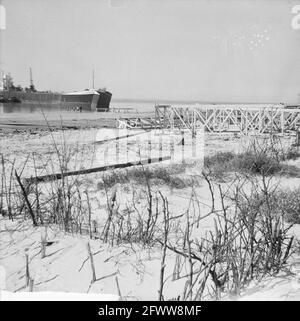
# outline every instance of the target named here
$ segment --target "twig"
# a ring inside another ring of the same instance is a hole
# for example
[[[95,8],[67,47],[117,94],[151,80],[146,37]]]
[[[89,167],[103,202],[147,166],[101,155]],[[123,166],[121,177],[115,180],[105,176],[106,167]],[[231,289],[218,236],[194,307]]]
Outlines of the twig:
[[[118,278],[116,275],[115,279],[118,291],[118,295],[119,295],[121,301],[123,298],[120,290],[119,281],[118,283]]]
[[[30,202],[29,202],[27,194],[25,189],[21,181],[20,176],[18,176],[16,169],[15,171],[15,175],[19,185],[22,191],[26,204],[28,208],[28,210],[32,219],[33,225],[36,226],[37,226],[37,224],[34,213],[33,212]]]
[[[167,241],[169,232],[169,228],[168,223],[169,225],[168,209],[166,201],[160,192],[163,202],[163,206],[164,222],[164,239],[162,255],[161,261],[160,278],[160,287],[158,293],[158,299],[159,301],[163,301],[163,296],[164,278],[165,266],[166,266],[165,262],[166,258],[167,245]]]
[[[90,282],[94,283],[97,280],[96,275],[96,273],[94,263],[93,257],[90,246],[89,241],[87,244],[87,248],[91,264],[92,274],[92,281]]]

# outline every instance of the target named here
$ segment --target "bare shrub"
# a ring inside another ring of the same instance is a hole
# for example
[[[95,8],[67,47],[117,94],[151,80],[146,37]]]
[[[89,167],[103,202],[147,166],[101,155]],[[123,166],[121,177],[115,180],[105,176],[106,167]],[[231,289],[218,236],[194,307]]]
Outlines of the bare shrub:
[[[274,201],[277,192],[275,187],[271,185],[265,175],[260,183],[253,177],[246,178],[237,176],[233,185],[224,192],[219,184],[217,195],[214,188],[210,188],[214,205],[216,195],[221,203],[219,210],[212,205],[210,214],[214,219],[214,228],[199,239],[193,234],[191,228],[195,227],[187,219],[185,237],[182,241],[174,244],[169,240],[168,249],[183,256],[189,269],[186,285],[180,298],[184,300],[200,300],[208,296],[218,300],[227,295],[238,295],[252,279],[259,279],[268,274],[276,274],[284,267],[292,252],[293,240],[289,233],[292,224],[288,225],[284,223],[285,212],[283,208],[279,209]],[[251,188],[249,195],[249,184]]]
[[[130,205],[123,209],[120,209],[115,190],[109,193],[108,188],[105,188],[107,201],[107,218],[102,231],[101,236],[102,240],[112,245],[117,245],[123,243],[137,243],[148,246],[156,244],[157,238],[162,238],[162,230],[159,223],[164,221],[160,214],[165,212],[165,200],[161,193],[153,192],[151,187],[150,180],[145,176],[145,186],[143,192],[146,197],[146,204],[141,207],[137,205],[138,197],[133,188],[132,195],[132,201]]]

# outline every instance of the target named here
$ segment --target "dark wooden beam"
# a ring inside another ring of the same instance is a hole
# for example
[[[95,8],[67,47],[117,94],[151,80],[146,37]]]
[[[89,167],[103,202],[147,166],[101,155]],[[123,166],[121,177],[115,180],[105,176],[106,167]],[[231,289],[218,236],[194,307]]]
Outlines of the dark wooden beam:
[[[35,182],[46,182],[61,179],[64,177],[70,176],[74,176],[93,173],[97,172],[101,172],[114,169],[120,169],[135,166],[139,166],[144,165],[161,162],[164,161],[169,160],[172,158],[169,156],[164,156],[166,157],[162,157],[154,158],[144,159],[140,161],[109,165],[87,169],[80,170],[67,172],[63,173],[59,173],[46,175],[27,178],[23,180],[28,183]]]

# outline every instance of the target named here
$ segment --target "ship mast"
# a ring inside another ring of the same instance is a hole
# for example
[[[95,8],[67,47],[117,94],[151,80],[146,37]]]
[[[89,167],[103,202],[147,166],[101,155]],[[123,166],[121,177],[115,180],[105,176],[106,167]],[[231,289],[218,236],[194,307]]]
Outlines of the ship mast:
[[[29,69],[30,75],[30,89],[32,89],[34,85],[33,84],[32,70],[31,66]]]
[[[95,71],[93,68],[92,77],[92,86],[93,90],[95,87],[94,83],[95,79]]]
[[[35,87],[33,83],[32,69],[30,66],[29,70],[30,74],[30,87],[29,88],[31,92],[36,92],[36,91]]]

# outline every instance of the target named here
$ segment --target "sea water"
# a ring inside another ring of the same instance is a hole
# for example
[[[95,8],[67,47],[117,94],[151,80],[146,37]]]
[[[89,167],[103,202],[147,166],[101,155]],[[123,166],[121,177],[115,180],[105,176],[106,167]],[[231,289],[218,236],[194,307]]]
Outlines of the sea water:
[[[62,110],[59,102],[50,103],[28,102],[24,102],[20,103],[5,103],[7,104],[0,103],[0,114],[15,113],[32,113],[39,112],[43,111],[47,113],[50,112],[56,112]],[[134,111],[143,112],[150,112],[154,110],[155,102],[135,101],[112,101],[110,105],[110,109],[111,108],[125,109],[130,108]]]

